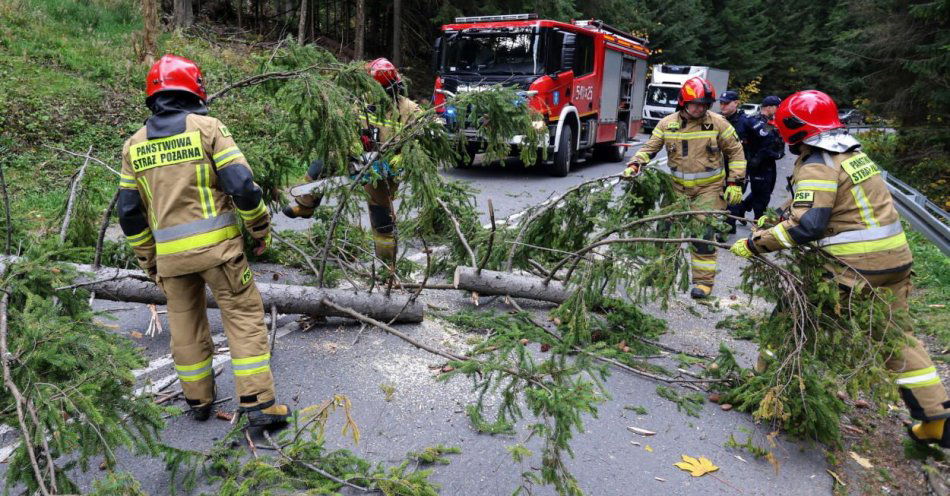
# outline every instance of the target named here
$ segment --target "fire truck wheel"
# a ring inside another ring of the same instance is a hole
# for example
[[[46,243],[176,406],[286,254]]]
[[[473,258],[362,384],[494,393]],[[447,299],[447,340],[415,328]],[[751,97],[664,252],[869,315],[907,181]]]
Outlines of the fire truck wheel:
[[[574,148],[573,129],[569,126],[565,125],[562,129],[561,135],[559,141],[558,149],[555,153],[549,171],[552,176],[561,177],[567,176],[574,158]]]

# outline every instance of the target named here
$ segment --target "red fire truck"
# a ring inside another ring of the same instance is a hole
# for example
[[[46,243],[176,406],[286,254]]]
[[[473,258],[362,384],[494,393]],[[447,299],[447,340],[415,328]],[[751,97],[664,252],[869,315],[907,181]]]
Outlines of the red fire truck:
[[[444,105],[446,96],[499,84],[518,87],[529,105],[540,112],[544,120],[536,125],[548,127],[548,170],[555,176],[567,176],[572,164],[595,153],[604,160],[619,161],[624,159],[626,147],[620,146],[640,131],[649,50],[646,41],[595,20],[564,22],[538,19],[536,14],[458,17],[455,23],[442,26],[442,34],[435,43],[433,65],[436,75],[433,103],[441,110],[447,122],[452,123],[454,108]],[[480,150],[481,142],[472,130],[459,129],[459,137],[466,137],[470,157]],[[521,141],[514,136],[510,143],[516,148]]]

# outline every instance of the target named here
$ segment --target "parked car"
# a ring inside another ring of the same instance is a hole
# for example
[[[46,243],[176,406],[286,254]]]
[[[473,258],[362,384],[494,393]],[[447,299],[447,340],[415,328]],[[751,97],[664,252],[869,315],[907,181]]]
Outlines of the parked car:
[[[856,109],[852,108],[841,108],[839,111],[839,119],[843,124],[848,125],[860,125],[865,123],[865,119],[863,114]]]
[[[759,112],[760,106],[759,104],[746,103],[739,105],[739,110],[744,112],[750,117],[755,115]]]

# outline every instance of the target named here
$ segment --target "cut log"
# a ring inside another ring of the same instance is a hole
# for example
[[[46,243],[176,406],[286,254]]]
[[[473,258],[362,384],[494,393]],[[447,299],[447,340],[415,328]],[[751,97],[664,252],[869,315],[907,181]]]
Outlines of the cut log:
[[[476,292],[480,295],[508,295],[514,297],[552,302],[560,304],[567,300],[571,292],[559,281],[550,281],[546,286],[543,279],[538,277],[486,270],[479,271],[474,267],[458,266],[454,276],[454,284],[457,289]]]
[[[410,302],[410,294],[392,294],[388,297],[382,294],[340,289],[334,289],[256,282],[265,308],[276,307],[277,311],[286,314],[302,314],[328,316],[351,317],[347,313],[338,311],[321,303],[324,299],[384,322],[412,323],[423,321],[423,307],[418,300]],[[96,293],[97,298],[107,300],[151,304],[166,304],[165,294],[139,270],[130,270],[102,267],[95,270],[91,265],[77,264],[63,264],[74,266],[82,275],[76,278],[75,285]],[[218,308],[210,291],[205,291],[209,307]],[[0,258],[0,269],[6,263],[13,261],[18,257],[4,256]]]

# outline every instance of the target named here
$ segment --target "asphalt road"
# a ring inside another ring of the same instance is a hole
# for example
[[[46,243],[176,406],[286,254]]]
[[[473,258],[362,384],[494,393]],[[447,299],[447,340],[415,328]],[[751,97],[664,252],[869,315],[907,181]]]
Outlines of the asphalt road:
[[[432,367],[442,361],[379,330],[366,329],[356,341],[359,325],[335,319],[309,332],[299,332],[296,316],[279,317],[279,338],[271,361],[280,399],[297,408],[319,403],[339,393],[352,399],[355,419],[363,434],[358,447],[340,439],[338,417],[327,430],[328,446],[349,448],[371,460],[399,464],[407,452],[440,443],[459,446],[463,453],[449,456],[451,465],[435,467],[434,479],[443,485],[443,495],[507,495],[517,487],[522,468],[513,463],[505,448],[518,442],[525,432],[516,437],[481,435],[472,430],[463,408],[474,399],[470,383],[460,378],[446,384],[436,381]],[[752,431],[757,445],[766,445],[767,426],[756,426],[748,414],[720,410],[718,405],[706,403],[698,419],[678,411],[675,404],[656,395],[656,383],[616,370],[605,383],[612,397],[600,406],[598,417],[585,418],[584,429],[573,441],[575,457],[568,463],[588,495],[675,494],[725,494],[797,495],[830,494],[832,485],[821,449],[811,443],[781,440],[774,451],[781,468],[777,472],[767,461],[754,459],[749,453],[723,446],[732,434],[742,443]],[[688,351],[715,354],[721,339],[738,348],[741,359],[751,362],[756,349],[747,342],[733,342],[726,331],[713,328],[724,315],[751,304],[732,289],[738,284],[740,261],[727,252],[720,252],[721,273],[715,286],[720,305],[697,305],[685,296],[676,300],[666,313],[655,307],[648,310],[668,320],[669,330],[661,341]],[[490,197],[500,218],[511,215],[575,184],[621,170],[623,163],[593,163],[580,166],[566,178],[551,178],[542,171],[513,166],[446,171],[447,176],[468,181],[481,190],[477,199],[482,210]],[[164,434],[165,441],[176,446],[204,449],[228,431],[229,425],[217,419],[200,424],[185,416],[171,419]],[[403,325],[399,329],[422,341],[450,349],[463,349],[468,336],[431,315],[422,325]],[[119,467],[136,475],[150,494],[168,494],[170,481],[160,461],[124,456]],[[96,301],[96,309],[114,309],[116,332],[129,335],[146,328],[150,316],[144,305]],[[167,335],[136,339],[153,364],[139,379],[158,381],[175,373],[168,359]],[[444,312],[471,307],[468,297],[457,292],[426,291],[422,295],[429,308]],[[721,469],[713,476],[694,478],[673,466],[683,454],[708,457]],[[292,282],[296,276],[277,266],[257,266],[254,273],[262,281],[281,273],[282,282]],[[230,370],[227,364],[218,379],[219,396],[233,395]],[[215,339],[224,337],[217,310],[210,311]],[[627,430],[628,425],[655,431],[657,435],[643,438]],[[287,228],[305,228],[305,221],[280,220],[277,225]],[[790,173],[791,156],[780,163],[779,178]],[[550,307],[523,300],[523,307],[541,312]],[[781,179],[772,203],[779,204],[785,198]],[[643,406],[648,413],[639,416],[624,406]],[[78,477],[86,482],[103,474],[95,471]],[[391,385],[396,391],[387,399],[381,385]],[[499,300],[484,306],[506,311]],[[229,401],[219,407],[232,412],[236,405]],[[539,488],[535,494],[554,494],[549,488]]]

